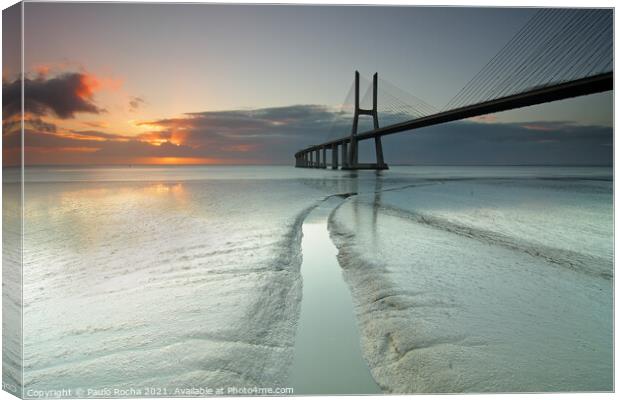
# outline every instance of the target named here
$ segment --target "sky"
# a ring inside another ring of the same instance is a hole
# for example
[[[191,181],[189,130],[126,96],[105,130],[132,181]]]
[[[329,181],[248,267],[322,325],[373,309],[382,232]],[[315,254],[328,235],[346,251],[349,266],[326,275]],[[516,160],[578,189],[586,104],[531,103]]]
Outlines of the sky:
[[[25,121],[26,164],[292,164],[294,151],[325,140],[328,130],[349,134],[351,121],[335,114],[349,91],[355,69],[368,76],[377,71],[382,79],[440,109],[502,48],[536,12],[532,9],[243,5],[194,4],[24,3]],[[613,94],[604,93],[383,137],[387,163],[453,164],[611,164],[613,149]],[[4,10],[3,93],[7,99],[19,98],[19,48],[12,39],[19,38],[18,12]],[[5,157],[19,148],[14,123],[20,103],[8,101],[3,104]]]

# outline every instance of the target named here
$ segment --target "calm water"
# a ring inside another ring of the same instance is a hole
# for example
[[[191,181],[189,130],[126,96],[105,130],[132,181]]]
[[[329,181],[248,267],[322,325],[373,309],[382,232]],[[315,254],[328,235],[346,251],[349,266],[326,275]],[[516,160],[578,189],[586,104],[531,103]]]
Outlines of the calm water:
[[[344,201],[339,197],[331,197],[322,203],[306,217],[303,227],[302,252],[304,257],[302,265],[303,295],[295,348],[295,359],[291,371],[290,386],[295,388],[296,394],[374,394],[382,392],[373,379],[361,353],[358,330],[350,292],[342,277],[342,271],[337,260],[337,250],[331,241],[327,227],[328,216]]]
[[[311,170],[286,167],[96,167],[90,168],[31,168],[26,171],[24,261],[24,358],[26,390],[67,388],[100,391],[152,387],[167,395],[186,395],[195,387],[287,387],[294,378],[303,325],[316,318],[305,308],[321,309],[306,289],[323,285],[301,271],[302,260],[329,270],[329,284],[341,285],[337,297],[353,302],[340,310],[348,335],[357,335],[351,346],[332,352],[334,364],[353,356],[369,378],[368,392],[379,385],[388,392],[408,392],[612,390],[612,279],[613,273],[612,168],[472,167],[396,167],[384,173]],[[309,213],[330,195],[352,193],[312,234]],[[325,338],[307,341],[319,347],[315,354],[325,357],[331,324],[321,316]],[[320,377],[328,360],[322,357],[308,383]],[[332,239],[307,247],[303,237],[327,238]],[[318,383],[314,393],[325,392]],[[312,394],[312,386],[299,389]]]

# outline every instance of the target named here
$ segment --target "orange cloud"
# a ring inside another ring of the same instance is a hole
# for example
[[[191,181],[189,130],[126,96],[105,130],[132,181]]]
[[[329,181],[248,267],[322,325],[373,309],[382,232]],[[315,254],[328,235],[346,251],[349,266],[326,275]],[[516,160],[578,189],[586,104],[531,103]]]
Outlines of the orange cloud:
[[[475,122],[486,123],[492,123],[497,122],[497,118],[495,115],[491,114],[489,115],[483,115],[469,118],[468,120]]]
[[[34,69],[35,71],[40,78],[44,78],[49,75],[51,68],[50,66],[46,65],[38,65],[34,67]]]
[[[259,164],[270,163],[275,157],[286,158],[312,134],[325,129],[326,124],[331,124],[331,112],[320,106],[296,106],[251,110],[238,110],[185,114],[175,118],[166,118],[157,120],[129,122],[145,131],[137,135],[107,132],[107,129],[97,129],[97,123],[85,123],[81,121],[65,121],[75,113],[89,111],[83,103],[93,103],[84,99],[93,96],[104,85],[96,76],[75,74],[55,82],[58,87],[75,89],[62,93],[73,93],[67,106],[65,98],[44,105],[50,107],[33,116],[51,118],[55,115],[59,118],[52,120],[54,124],[33,120],[28,129],[27,139],[28,153],[26,159],[28,164],[157,164],[161,165],[180,164]],[[85,125],[95,125],[95,129],[78,129]]]
[[[180,130],[166,131],[162,131],[156,130],[137,135],[138,140],[149,143],[155,145],[160,145],[166,143],[174,144],[178,146],[186,144],[187,140],[188,133]],[[149,124],[144,124],[138,123],[139,126],[146,126],[153,127]]]
[[[94,128],[105,128],[109,127],[109,124],[107,122],[99,121],[82,121],[82,124]]]
[[[187,132],[177,131],[173,131],[170,138],[170,142],[176,145],[182,145],[187,143]]]
[[[155,131],[153,132],[149,132],[141,134],[136,137],[137,140],[154,145],[159,146],[167,142],[170,142],[171,135],[167,132],[159,132]]]
[[[80,75],[79,84],[76,89],[76,95],[80,97],[84,100],[90,100],[93,98],[95,91],[101,88],[101,83],[95,76],[91,75]]]
[[[56,136],[75,140],[89,141],[102,142],[111,141],[126,142],[133,139],[127,136],[115,134],[110,134],[102,132],[94,131],[68,131],[66,132],[60,132],[56,133]]]
[[[101,86],[98,80],[91,76],[79,73],[65,73],[60,75],[48,78],[25,79],[24,81],[16,80],[12,82],[3,82],[3,114],[7,116],[21,113],[22,99],[22,84],[25,89],[24,105],[26,112],[40,116],[52,114],[62,119],[73,119],[75,113],[84,113],[99,114],[103,110],[94,103],[92,99],[95,91]]]
[[[31,69],[31,71],[26,73],[26,76],[32,77],[34,72],[35,77],[42,78],[46,78],[52,75],[57,76],[68,73],[75,73],[95,77],[95,75],[90,72],[80,63],[69,61],[62,61],[60,62],[49,62],[36,64]],[[123,79],[113,77],[105,75],[100,75],[96,78],[101,85],[101,89],[116,90],[122,87]]]
[[[60,62],[52,62],[40,63],[35,65],[31,68],[31,72],[35,72],[40,78],[45,78],[51,74],[59,74],[63,72],[70,71],[84,71],[84,68],[80,64],[72,62],[66,61]],[[32,75],[32,74],[26,73],[26,75]]]
[[[523,127],[523,128],[531,130],[540,131],[544,132],[553,131],[557,129],[556,127],[549,125],[528,124],[527,124],[521,126]]]
[[[92,100],[96,91],[107,90],[115,91],[119,90],[122,85],[122,81],[123,80],[103,77],[98,77],[92,74],[80,74],[80,85],[76,89],[76,94],[84,100]]]
[[[134,163],[141,164],[171,165],[192,165],[215,164],[233,164],[237,163],[235,160],[216,158],[183,157],[145,157],[141,158],[137,158]]]
[[[50,148],[25,146],[24,151],[28,157],[34,153],[43,154],[59,153],[57,152],[64,153],[93,153],[99,150],[97,148],[89,147],[56,147]]]
[[[172,130],[177,132],[181,131],[186,130],[194,126],[194,122],[192,117],[181,117],[179,118],[168,119],[149,121],[137,121],[133,122],[135,126],[140,127],[147,128],[154,131],[172,131]]]
[[[242,152],[242,153],[254,151],[258,148],[258,146],[254,144],[234,144],[236,145],[223,146],[223,149],[227,151],[238,152]]]

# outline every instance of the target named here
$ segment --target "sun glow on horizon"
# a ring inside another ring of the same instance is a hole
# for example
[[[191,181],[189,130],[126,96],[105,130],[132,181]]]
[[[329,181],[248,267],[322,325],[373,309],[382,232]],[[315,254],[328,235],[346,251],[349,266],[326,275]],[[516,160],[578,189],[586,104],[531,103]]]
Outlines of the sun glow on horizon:
[[[134,164],[155,165],[226,165],[237,164],[238,160],[211,158],[189,157],[143,157],[135,159]]]

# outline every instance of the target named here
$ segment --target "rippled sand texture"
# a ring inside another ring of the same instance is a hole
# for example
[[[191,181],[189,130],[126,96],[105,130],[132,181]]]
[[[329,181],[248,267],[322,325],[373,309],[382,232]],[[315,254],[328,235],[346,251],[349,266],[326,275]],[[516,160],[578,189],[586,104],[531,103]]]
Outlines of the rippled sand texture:
[[[21,183],[14,177],[7,177],[7,172],[15,172],[5,168],[3,177],[2,206],[3,219],[2,226],[2,304],[3,308],[2,345],[2,358],[3,364],[2,375],[3,389],[17,396],[21,396],[22,374],[22,275],[21,259],[22,255],[21,236],[22,229],[21,222]]]
[[[525,390],[607,390],[611,389],[612,349],[612,202],[610,169],[503,167],[395,167],[385,173],[312,170],[287,167],[139,167],[27,168],[26,173],[24,244],[24,383],[27,390],[165,387],[172,396],[174,388],[246,386],[285,387],[291,370],[302,290],[300,274],[302,221],[310,210],[328,196],[339,193],[353,194],[332,214],[328,227],[354,301],[364,356],[377,383],[388,392],[520,391]],[[20,383],[20,342],[6,342],[4,377]],[[3,299],[14,301],[14,320],[8,328],[19,327],[19,295],[5,290]],[[20,281],[19,273],[4,270],[5,283]]]
[[[418,186],[352,197],[333,213],[330,222],[331,235],[339,250],[339,261],[352,291],[362,335],[363,351],[374,377],[384,390],[395,393],[430,392],[612,391],[612,319],[613,233],[612,182],[583,179],[496,179],[420,182]]]
[[[230,180],[150,183],[130,182],[106,182],[32,183],[27,188],[25,260],[25,384],[27,389],[165,387],[170,391],[176,388],[245,386],[284,387],[292,357],[301,291],[299,269],[301,262],[300,246],[301,224],[306,210],[324,195],[317,187],[287,180]]]

